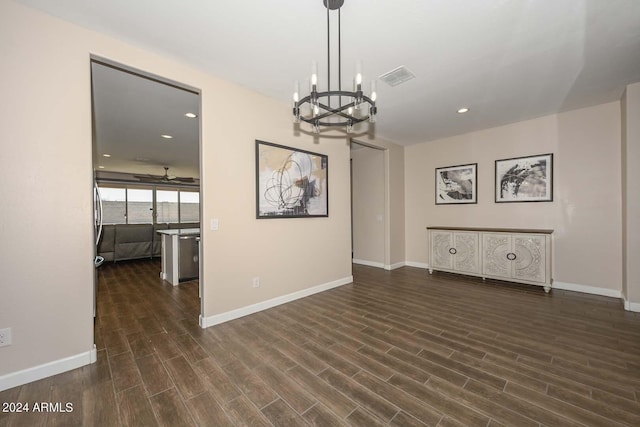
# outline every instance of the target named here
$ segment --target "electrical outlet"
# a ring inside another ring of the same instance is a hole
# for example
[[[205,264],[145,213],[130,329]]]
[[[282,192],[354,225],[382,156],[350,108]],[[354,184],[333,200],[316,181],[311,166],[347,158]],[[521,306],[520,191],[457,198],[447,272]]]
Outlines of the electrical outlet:
[[[258,277],[254,277],[252,281],[253,287],[256,288],[260,287],[260,278]]]
[[[0,329],[0,347],[7,346],[11,345],[12,340],[11,337],[11,328],[7,328],[3,329]]]

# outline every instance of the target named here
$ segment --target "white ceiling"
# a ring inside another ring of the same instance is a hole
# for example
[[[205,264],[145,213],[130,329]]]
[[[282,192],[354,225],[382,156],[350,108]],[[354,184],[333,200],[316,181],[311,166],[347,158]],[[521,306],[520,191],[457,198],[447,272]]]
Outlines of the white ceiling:
[[[185,113],[193,113],[199,116],[200,103],[198,94],[156,81],[99,63],[92,62],[92,83],[94,159],[95,168],[101,171],[143,174],[164,175],[164,166],[169,167],[169,175],[181,177],[199,178],[199,118],[186,118]],[[162,134],[172,136],[170,139],[162,138]]]
[[[378,81],[378,122],[375,127],[376,136],[407,145],[619,99],[627,84],[640,81],[640,0],[346,0],[342,10],[342,45],[343,85],[350,87],[356,60],[362,60],[366,82],[403,64],[416,75],[415,79],[393,88]],[[294,80],[308,80],[311,60],[318,60],[321,86],[326,80],[326,12],[321,0],[189,0],[111,0],[107,1],[67,0],[17,0],[62,18],[192,64],[213,74],[272,97],[290,102]],[[455,112],[462,105],[472,110],[462,115]]]

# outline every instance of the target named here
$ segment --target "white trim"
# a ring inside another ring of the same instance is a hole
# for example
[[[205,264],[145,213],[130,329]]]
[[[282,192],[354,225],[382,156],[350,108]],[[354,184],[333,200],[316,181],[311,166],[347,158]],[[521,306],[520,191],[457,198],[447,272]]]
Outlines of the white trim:
[[[406,264],[405,262],[401,262],[395,263],[390,265],[379,262],[371,261],[356,259],[352,259],[352,263],[362,265],[374,267],[378,268],[382,268],[386,270],[393,270],[405,266]]]
[[[97,351],[95,345],[93,349],[89,351],[72,356],[50,362],[30,368],[0,376],[0,391],[6,390],[15,387],[55,375],[81,367],[90,364],[95,363],[97,359]]]
[[[393,264],[389,265],[386,265],[384,266],[385,270],[392,270],[400,268],[405,266],[407,264],[404,262],[400,262],[398,263]]]
[[[381,262],[370,261],[357,259],[352,259],[352,263],[362,265],[380,268],[385,268],[385,264]]]
[[[424,263],[411,261],[406,261],[404,264],[405,266],[416,267],[416,268],[429,269],[429,267],[428,263]]]
[[[349,276],[344,278],[299,291],[247,306],[216,315],[206,317],[200,316],[199,322],[201,327],[205,328],[219,324],[262,311],[283,304],[337,287],[348,284],[353,283],[353,276]]]
[[[624,306],[625,310],[635,312],[640,312],[640,303],[631,302],[625,299],[624,302]]]
[[[553,281],[552,285],[552,289],[557,289],[580,292],[589,294],[593,294],[607,297],[618,298],[622,298],[621,291],[612,289],[596,287],[578,284],[569,283],[563,282]]]
[[[621,291],[605,288],[596,287],[585,285],[563,282],[553,281],[552,285],[552,289],[566,290],[609,297],[616,298],[624,298]],[[405,266],[425,269],[429,269],[429,264],[420,262],[406,261],[383,267],[387,270],[391,270]],[[633,303],[626,300],[624,300],[626,310],[640,312],[640,303]],[[378,266],[368,262],[353,259],[353,262],[359,264]]]

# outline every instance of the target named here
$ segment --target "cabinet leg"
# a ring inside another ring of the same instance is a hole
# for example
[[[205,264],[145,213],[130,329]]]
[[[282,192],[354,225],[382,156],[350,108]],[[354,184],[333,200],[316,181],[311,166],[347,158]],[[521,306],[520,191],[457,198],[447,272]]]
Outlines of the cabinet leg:
[[[429,274],[432,274],[433,273],[433,269],[429,268],[428,270]]]
[[[551,289],[551,287],[549,286],[544,286],[544,289],[545,293],[549,293]]]

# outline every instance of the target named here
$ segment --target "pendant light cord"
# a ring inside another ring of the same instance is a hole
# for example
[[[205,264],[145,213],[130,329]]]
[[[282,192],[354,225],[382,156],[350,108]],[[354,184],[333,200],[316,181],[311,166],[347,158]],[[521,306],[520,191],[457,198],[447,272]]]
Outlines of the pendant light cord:
[[[331,62],[330,35],[330,14],[329,1],[327,1],[327,56],[328,60],[327,69],[327,91],[331,91],[331,83],[330,85],[331,77],[331,70],[330,66]],[[338,8],[338,90],[341,91],[342,90],[341,85],[341,8]],[[331,107],[331,98],[329,95],[328,100],[328,106]],[[339,96],[339,106],[342,105],[341,96]]]
[[[327,56],[328,60],[327,69],[327,78],[328,82],[327,91],[331,91],[330,78],[330,62],[331,64],[330,55],[330,2],[331,1],[327,0],[326,6],[327,12]],[[329,95],[328,100],[328,106],[331,107],[331,98]]]
[[[338,12],[338,90],[341,91],[341,12],[339,7]],[[341,96],[339,96],[339,105],[342,105]]]

